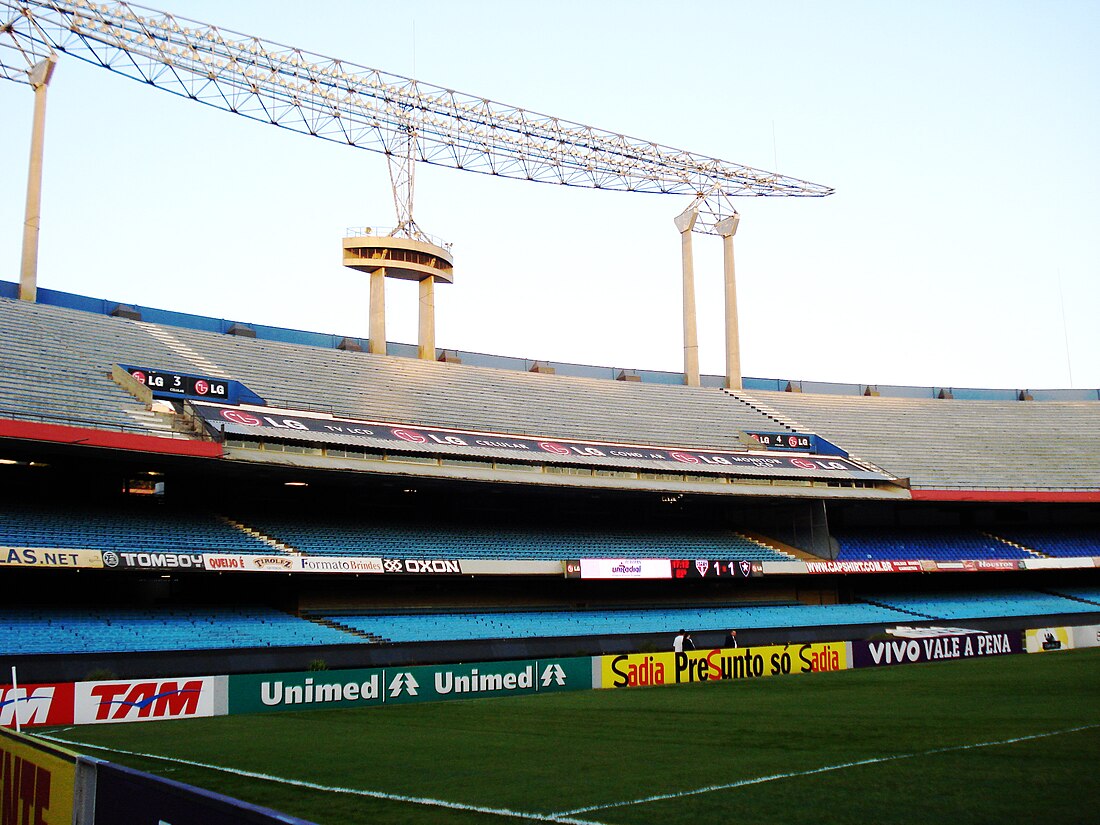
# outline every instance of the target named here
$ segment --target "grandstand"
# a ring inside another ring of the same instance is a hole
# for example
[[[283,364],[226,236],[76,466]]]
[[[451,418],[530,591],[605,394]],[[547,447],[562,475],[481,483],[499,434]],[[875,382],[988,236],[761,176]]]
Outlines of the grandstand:
[[[5,651],[33,675],[78,677],[99,663],[191,672],[203,661],[223,667],[292,669],[318,657],[350,666],[379,662],[537,655],[541,651],[662,649],[681,625],[712,641],[734,626],[756,642],[873,635],[894,624],[1030,622],[1095,614],[1095,558],[1100,557],[1099,399],[1008,400],[1019,395],[885,388],[886,395],[865,395],[867,388],[802,384],[746,379],[744,390],[682,386],[671,375],[554,364],[554,374],[530,371],[531,362],[466,353],[426,362],[398,344],[385,356],[362,352],[356,340],[130,306],[41,289],[37,304],[16,300],[9,284],[0,289],[0,321],[7,332],[0,358],[0,546],[7,555],[0,575],[15,596],[1,620],[19,639]],[[166,394],[134,374],[182,377],[192,391]],[[765,444],[750,433],[793,436],[794,452]],[[935,583],[913,585],[905,571],[935,573]],[[216,385],[233,389],[220,399],[193,389]]]

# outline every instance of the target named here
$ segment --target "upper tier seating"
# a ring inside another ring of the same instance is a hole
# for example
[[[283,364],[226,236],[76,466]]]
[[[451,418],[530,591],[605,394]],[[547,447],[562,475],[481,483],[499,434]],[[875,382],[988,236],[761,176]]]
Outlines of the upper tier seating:
[[[114,502],[110,506],[33,504],[21,501],[7,500],[0,507],[0,546],[113,550],[117,552],[167,551],[185,553],[211,552],[220,553],[273,553],[273,548],[264,542],[197,508],[171,508],[158,501]]]
[[[848,450],[855,457],[866,460],[900,477],[909,477],[914,488],[1100,489],[1100,404],[1091,401],[1065,402],[974,401],[753,391],[735,394],[798,430],[815,432]]]
[[[972,530],[960,529],[932,529],[871,528],[859,530],[833,531],[840,547],[837,560],[852,561],[871,559],[880,560],[898,560],[921,559],[950,561],[959,560],[1036,558],[1036,556],[1012,545]]]
[[[757,391],[724,392],[719,389],[541,374],[373,355],[135,321],[0,297],[0,324],[6,335],[0,354],[0,416],[38,418],[171,435],[171,425],[112,383],[108,372],[118,363],[239,380],[274,405],[325,411],[350,418],[508,434],[705,449],[740,449],[740,431],[812,431],[894,475],[910,478],[914,488],[1100,490],[1100,403],[1093,401],[985,401],[827,395]]]
[[[418,559],[442,558],[563,560],[573,558],[670,558],[789,561],[790,557],[728,531],[695,529],[688,532],[646,529],[623,530],[608,526],[590,530],[552,527],[521,527],[479,524],[385,522],[377,523],[327,517],[296,518],[260,514],[240,517],[240,521],[272,538],[307,554],[352,555]]]
[[[919,619],[946,620],[958,620],[978,618],[1061,614],[1065,613],[1100,612],[1100,604],[1092,605],[1070,598],[1038,592],[1018,591],[976,593],[866,594],[861,596],[865,601],[907,612]]]
[[[1037,528],[999,528],[995,531],[998,535],[1016,543],[1053,557],[1100,557],[1100,526],[1085,526],[1073,527],[1046,526]]]
[[[363,642],[361,638],[337,629],[302,619],[265,607],[199,607],[149,610],[119,608],[77,609],[0,607],[0,624],[5,630],[0,655],[97,653],[325,645]]]
[[[740,448],[739,430],[776,430],[774,421],[714,389],[535,374],[341,351],[146,323],[0,298],[0,326],[6,331],[1,370],[0,411],[32,408],[45,414],[66,411],[111,422],[130,419],[143,408],[107,377],[113,365],[119,363],[239,380],[270,403],[301,409],[323,409],[342,416],[416,425],[450,427],[519,435],[717,449]]]
[[[39,420],[79,426],[130,431],[140,434],[175,437],[171,425],[113,382],[109,376],[113,365],[124,360],[117,351],[121,324],[118,319],[65,310],[9,299],[0,299],[0,327],[3,331],[3,343],[0,347],[0,417]],[[154,340],[143,358],[161,358],[163,347]],[[131,346],[131,355],[138,351]]]

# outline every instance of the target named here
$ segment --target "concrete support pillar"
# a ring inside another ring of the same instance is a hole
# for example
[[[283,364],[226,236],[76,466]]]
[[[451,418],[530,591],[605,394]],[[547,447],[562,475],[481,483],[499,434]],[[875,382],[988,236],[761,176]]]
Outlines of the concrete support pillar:
[[[370,287],[369,332],[369,352],[375,354],[386,355],[385,304],[385,268],[379,268],[370,273]]]
[[[696,209],[691,207],[675,219],[676,227],[681,234],[682,246],[683,298],[684,352],[684,383],[689,386],[700,386],[700,376],[694,280],[693,254],[691,236],[692,229],[698,216]]]
[[[733,238],[737,230],[740,216],[736,214],[717,223],[714,227],[723,239],[723,253],[725,304],[726,371],[725,386],[729,389],[742,389],[742,380],[740,358],[739,332],[735,274]]]
[[[432,276],[419,281],[419,321],[418,354],[419,359],[434,361],[436,357],[435,330],[434,281]]]
[[[37,299],[37,275],[38,247],[41,211],[41,194],[47,89],[57,60],[53,55],[37,64],[30,70],[29,77],[35,96],[31,145],[29,164],[19,292],[20,299],[33,302]]]

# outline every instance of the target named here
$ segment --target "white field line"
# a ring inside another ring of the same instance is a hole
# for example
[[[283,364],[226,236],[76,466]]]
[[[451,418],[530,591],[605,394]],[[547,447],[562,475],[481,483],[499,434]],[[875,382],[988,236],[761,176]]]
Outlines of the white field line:
[[[405,803],[485,814],[537,822],[553,823],[557,825],[605,825],[592,820],[577,819],[567,814],[544,814],[515,811],[509,809],[472,805],[424,797],[415,797],[370,790],[329,786],[307,781],[285,778],[267,774],[195,761],[96,745],[38,733],[37,737],[72,747],[84,748],[196,767],[281,784],[326,792],[352,795]]]
[[[1005,745],[1083,731],[1098,728],[1100,724],[1091,724],[1078,727],[996,741],[946,747],[911,753],[872,758],[807,770],[747,779],[720,785],[715,785],[684,791],[613,803],[589,806],[561,812],[550,816],[568,817],[591,812],[638,805],[760,784],[773,781],[815,775],[855,767],[954,752]]]

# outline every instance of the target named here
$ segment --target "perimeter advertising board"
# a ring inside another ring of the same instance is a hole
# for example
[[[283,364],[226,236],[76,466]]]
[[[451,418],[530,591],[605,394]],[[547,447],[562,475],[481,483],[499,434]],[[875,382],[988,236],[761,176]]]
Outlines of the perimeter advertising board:
[[[313,825],[307,821],[168,779],[153,776],[127,767],[105,762],[97,762],[94,825]]]
[[[787,674],[844,670],[849,667],[848,642],[830,642],[825,643],[764,646],[748,648],[719,648],[681,653],[665,652],[650,654],[623,654],[593,658],[593,679],[595,687],[609,688],[636,687],[724,680],[748,679]]]
[[[1033,628],[1025,630],[1025,640],[1027,653],[1038,653],[1072,649],[1074,647],[1072,629],[1068,627],[1048,627],[1046,628]]]
[[[143,680],[119,680],[76,683],[73,714],[75,724],[92,724],[207,717],[226,714],[227,677],[223,676],[204,677],[162,678]]]
[[[574,658],[465,664],[229,676],[229,714],[237,714],[286,710],[373,706],[580,690],[593,688],[590,658]]]
[[[74,723],[74,683],[54,683],[52,684],[21,684],[17,687],[6,685],[0,685],[0,727],[14,727],[17,721],[20,727],[51,725],[70,725]]]
[[[261,555],[255,554],[207,554],[202,555],[205,568],[210,571],[333,573],[419,575],[460,575],[466,572],[463,561],[455,559],[398,559],[377,557],[301,556],[286,554]]]
[[[12,547],[0,547],[0,566],[51,568],[93,568],[98,569],[103,567],[101,551],[89,549],[72,549]]]
[[[1077,649],[1093,647],[1100,647],[1100,625],[1092,625],[1088,626],[1078,626],[1070,628],[1071,632],[1070,638],[1073,648]]]
[[[75,793],[76,755],[10,731],[0,729],[0,824],[5,825],[72,825]]]
[[[460,454],[488,449],[538,461],[573,460],[617,466],[634,466],[641,462],[648,467],[663,467],[677,472],[705,470],[732,475],[792,475],[798,477],[827,477],[887,480],[891,477],[881,472],[872,471],[841,457],[794,456],[786,454],[721,450],[702,451],[692,448],[537,438],[469,430],[429,427],[334,417],[314,412],[221,406],[199,402],[195,407],[211,430],[248,436],[270,435],[308,441],[310,433],[324,434],[330,442],[335,437],[340,443],[361,444],[419,452],[444,452]]]
[[[1019,631],[993,633],[975,632],[916,638],[890,639],[879,641],[851,641],[852,666],[856,668],[984,657],[1024,653],[1022,637]]]
[[[157,551],[141,552],[102,550],[102,565],[104,569],[140,569],[174,571],[179,570],[204,570],[203,554],[199,552],[177,552]]]

